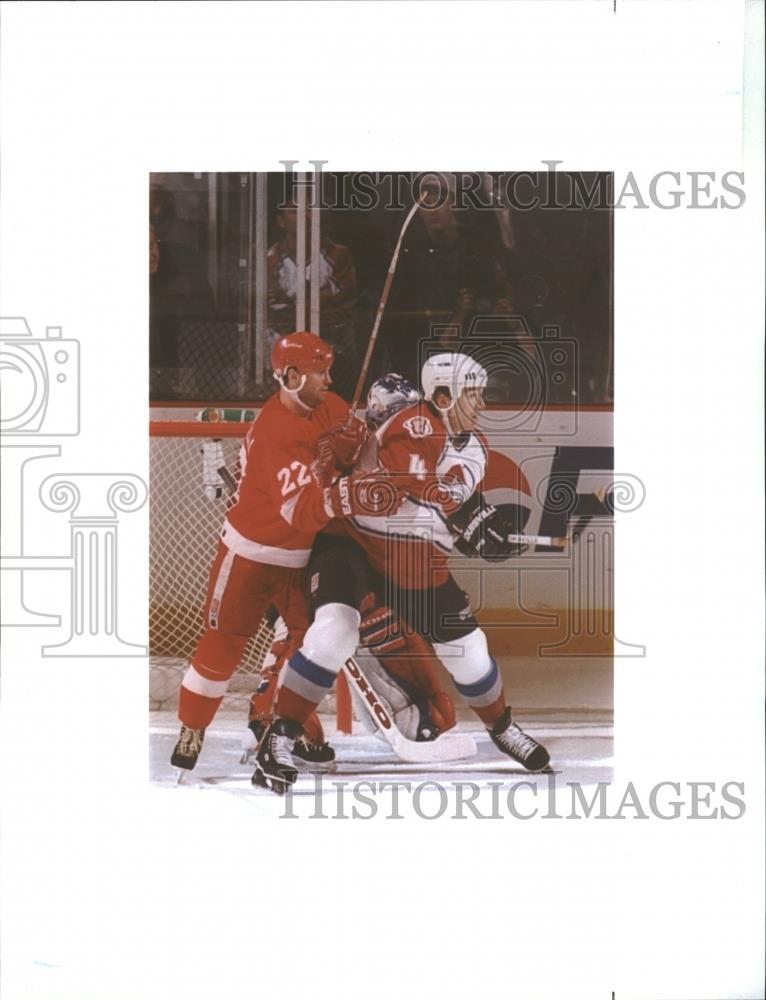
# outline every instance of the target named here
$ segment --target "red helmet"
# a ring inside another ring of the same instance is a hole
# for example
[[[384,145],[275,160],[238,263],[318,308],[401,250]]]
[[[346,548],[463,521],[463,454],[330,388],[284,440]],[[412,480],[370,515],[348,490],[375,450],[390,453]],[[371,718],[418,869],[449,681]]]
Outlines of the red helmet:
[[[333,348],[314,333],[302,331],[288,334],[277,340],[272,349],[271,364],[275,377],[281,381],[289,368],[295,368],[299,374],[306,374],[323,370],[333,363]]]

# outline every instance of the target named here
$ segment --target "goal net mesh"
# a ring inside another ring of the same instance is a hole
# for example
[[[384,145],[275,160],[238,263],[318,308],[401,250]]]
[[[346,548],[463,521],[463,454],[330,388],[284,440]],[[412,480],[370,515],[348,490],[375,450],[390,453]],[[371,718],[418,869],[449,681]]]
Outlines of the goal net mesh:
[[[222,497],[212,499],[206,496],[203,481],[203,445],[206,438],[197,436],[206,426],[179,421],[172,426],[157,422],[150,425],[150,707],[154,709],[175,709],[182,675],[202,630],[202,613],[209,574],[225,512],[232,502],[231,492],[224,487]],[[264,621],[250,642],[237,672],[231,680],[225,704],[232,708],[244,707],[258,683],[261,666],[273,640],[273,629]],[[234,476],[241,441],[247,429],[246,423],[209,428],[207,441],[226,433],[221,439],[226,468]]]

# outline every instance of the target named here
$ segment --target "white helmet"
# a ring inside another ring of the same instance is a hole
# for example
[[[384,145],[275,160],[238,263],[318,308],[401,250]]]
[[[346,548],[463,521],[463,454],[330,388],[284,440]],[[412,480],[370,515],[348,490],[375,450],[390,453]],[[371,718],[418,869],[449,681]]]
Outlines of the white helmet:
[[[421,382],[425,398],[430,401],[438,388],[443,387],[449,391],[452,402],[447,409],[451,409],[465,388],[484,388],[487,384],[487,372],[478,362],[466,355],[458,353],[442,353],[431,356],[422,367]]]

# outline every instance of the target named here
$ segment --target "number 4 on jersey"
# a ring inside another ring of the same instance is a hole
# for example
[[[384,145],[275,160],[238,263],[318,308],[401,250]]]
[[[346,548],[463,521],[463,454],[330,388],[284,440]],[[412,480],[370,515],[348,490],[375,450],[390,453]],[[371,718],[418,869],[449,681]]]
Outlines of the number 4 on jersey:
[[[414,453],[410,455],[409,468],[409,473],[414,474],[419,480],[423,480],[426,478],[427,470],[426,463],[421,455]]]

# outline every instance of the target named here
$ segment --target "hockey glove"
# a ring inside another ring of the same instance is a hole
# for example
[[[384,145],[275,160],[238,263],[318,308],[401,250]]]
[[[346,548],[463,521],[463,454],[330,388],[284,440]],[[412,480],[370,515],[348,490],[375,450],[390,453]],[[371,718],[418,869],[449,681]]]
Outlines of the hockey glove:
[[[375,659],[365,660],[365,676],[381,700],[388,708],[402,734],[417,742],[433,740],[456,724],[454,704],[448,694],[441,689],[436,658],[432,648],[424,638],[410,631],[405,635],[402,648],[384,652],[380,646],[374,649]]]
[[[521,528],[521,512],[526,510],[514,504],[507,504],[497,508],[487,502],[483,495],[477,491],[461,508],[448,518],[447,524],[450,530],[456,537],[455,546],[460,553],[469,556],[479,556],[488,561],[502,561],[525,552],[529,546],[508,542],[508,536],[519,532]]]
[[[367,429],[365,424],[354,416],[350,422],[333,426],[326,435],[323,435],[334,456],[337,466],[345,471],[349,471],[357,460],[367,437]]]
[[[223,496],[224,482],[219,470],[225,466],[225,458],[222,444],[219,438],[203,442],[201,451],[203,458],[203,485],[205,496],[210,500],[219,499]]]
[[[317,444],[318,457],[315,464],[316,478],[321,485],[330,485],[339,470],[346,472],[350,471],[358,458],[367,436],[366,424],[354,417],[350,424],[337,424],[319,438]]]
[[[324,508],[328,516],[339,518],[362,516],[388,516],[394,513],[405,499],[404,495],[397,489],[391,476],[383,470],[374,470],[370,472],[359,472],[339,478],[332,486],[324,488]]]

